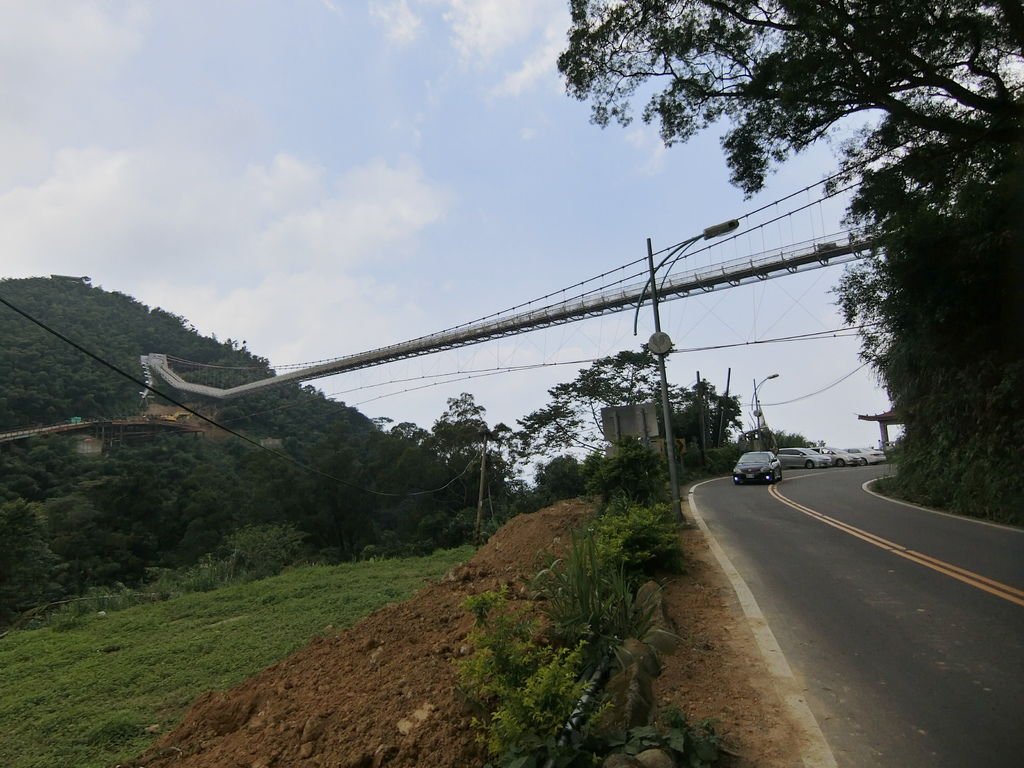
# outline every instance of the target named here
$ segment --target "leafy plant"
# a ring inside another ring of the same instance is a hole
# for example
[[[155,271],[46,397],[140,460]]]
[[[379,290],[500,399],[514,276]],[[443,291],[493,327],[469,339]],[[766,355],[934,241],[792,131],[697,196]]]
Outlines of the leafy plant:
[[[245,571],[249,578],[262,578],[280,573],[283,568],[295,562],[299,554],[302,542],[306,535],[298,531],[290,524],[283,525],[246,525],[228,536],[226,542],[230,557],[239,568]]]
[[[582,671],[585,645],[579,642],[576,647],[555,649],[535,642],[537,622],[508,605],[507,590],[487,592],[466,600],[466,608],[476,616],[476,627],[469,637],[475,653],[459,663],[458,675],[463,692],[491,713],[485,720],[475,720],[491,755],[505,755],[513,765],[525,757],[524,752],[535,752],[556,735],[564,725],[582,693],[583,685],[579,680]]]
[[[550,622],[549,633],[557,643],[570,647],[586,640],[588,666],[593,667],[608,653],[616,648],[627,638],[647,639],[655,629],[655,604],[652,596],[642,597],[638,595],[634,581],[625,570],[619,558],[601,554],[593,531],[574,534],[572,548],[564,558],[553,560],[537,574],[533,582],[537,595],[542,598],[542,609]]]
[[[666,496],[667,486],[666,468],[659,456],[635,438],[625,438],[615,443],[612,455],[607,458],[595,453],[585,461],[584,468],[588,492],[601,496],[606,502],[621,496],[633,502],[644,504],[663,500]]]
[[[660,572],[680,573],[683,569],[683,557],[679,542],[678,527],[668,504],[640,505],[621,499],[607,506],[603,514],[595,521],[593,528],[598,557],[604,560],[618,561],[630,576],[651,575]]]
[[[695,726],[690,725],[684,713],[675,707],[666,707],[661,712],[658,725],[643,726],[630,729],[623,733],[591,738],[589,747],[597,753],[605,755],[615,753],[634,755],[649,749],[660,749],[670,754],[675,765],[690,768],[706,768],[716,763],[720,755],[720,740],[711,722],[706,720]]]

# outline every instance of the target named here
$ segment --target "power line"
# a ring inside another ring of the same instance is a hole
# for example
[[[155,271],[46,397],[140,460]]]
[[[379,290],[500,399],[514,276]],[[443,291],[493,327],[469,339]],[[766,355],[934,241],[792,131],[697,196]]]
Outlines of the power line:
[[[865,362],[849,373],[828,385],[816,391],[790,400],[773,403],[764,403],[761,405],[773,407],[789,404],[813,397],[831,389],[849,378],[867,366],[869,363]]]
[[[441,381],[435,381],[415,387],[411,387],[357,402],[352,405],[360,405],[424,389],[507,373],[512,373],[548,367],[597,362],[598,358],[559,361],[481,370],[460,377],[458,371],[447,374],[433,374],[356,387],[341,392],[329,393],[328,397],[340,394],[345,394],[380,387],[392,383],[402,383],[449,376],[459,376]],[[780,337],[742,342],[677,349],[672,349],[672,354],[681,354],[767,344],[785,343],[855,337],[861,329],[877,325],[877,322],[858,326],[811,332]]]
[[[299,468],[326,478],[350,488],[374,495],[390,497],[403,497],[427,495],[444,490],[467,473],[475,461],[471,461],[463,472],[439,488],[430,490],[400,493],[384,492],[362,487],[305,464],[286,454],[263,445],[243,434],[212,419],[139,379],[97,354],[84,347],[16,306],[0,295],[0,302],[19,315],[72,347],[83,354],[146,390],[164,399],[214,427],[227,433],[258,449],[291,463]]]
[[[433,336],[449,333],[531,307],[560,295],[559,301],[535,307],[537,312],[561,306],[570,301],[580,300],[630,282],[648,278],[646,267],[625,275],[616,280],[601,282],[596,287],[568,296],[564,295],[569,292],[644,263],[647,257],[642,257],[546,294],[495,312],[489,313],[473,320],[462,322],[439,331],[410,339],[405,343],[410,343]],[[815,200],[779,215],[752,228],[728,237],[721,238],[688,254],[687,259],[750,234],[841,194],[859,185],[858,181],[844,187],[831,190]],[[739,216],[737,220],[747,219],[763,211],[849,174],[852,169],[847,169]],[[276,370],[299,369],[341,360],[345,356],[340,356],[302,363],[292,363],[270,366]],[[676,243],[653,253],[659,256],[677,247],[682,243]]]

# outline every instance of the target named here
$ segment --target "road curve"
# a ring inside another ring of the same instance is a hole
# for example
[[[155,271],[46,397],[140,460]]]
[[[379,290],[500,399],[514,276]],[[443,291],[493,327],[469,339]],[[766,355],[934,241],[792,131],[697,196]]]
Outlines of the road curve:
[[[883,466],[787,472],[779,486],[735,486],[726,478],[699,485],[692,495],[710,531],[750,588],[799,681],[840,768],[884,767],[917,768],[1007,767],[1024,765],[1024,734],[1019,707],[1024,700],[1024,531],[980,523],[899,504],[865,492],[863,483],[889,471]]]

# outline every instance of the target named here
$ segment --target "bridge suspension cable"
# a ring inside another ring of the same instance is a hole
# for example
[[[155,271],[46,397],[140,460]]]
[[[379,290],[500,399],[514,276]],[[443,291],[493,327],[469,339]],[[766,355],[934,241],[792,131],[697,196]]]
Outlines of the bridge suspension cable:
[[[641,272],[595,290],[589,290],[545,305],[507,314],[501,313],[410,340],[343,357],[261,380],[224,389],[186,381],[170,367],[167,354],[153,353],[140,357],[147,375],[157,375],[176,390],[216,399],[230,399],[292,382],[305,381],[504,337],[634,308],[643,300],[648,280],[629,283]],[[845,231],[751,256],[685,272],[667,279],[660,291],[664,300],[678,299],[694,293],[703,293],[850,261],[867,255],[873,250],[874,242],[855,231]],[[571,286],[578,287],[597,278]]]

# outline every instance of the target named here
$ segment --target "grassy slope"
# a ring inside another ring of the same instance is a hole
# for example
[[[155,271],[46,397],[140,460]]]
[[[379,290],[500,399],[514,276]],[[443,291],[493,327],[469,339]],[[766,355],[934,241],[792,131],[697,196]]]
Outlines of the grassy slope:
[[[278,577],[185,596],[163,603],[133,608],[104,616],[90,616],[61,630],[47,629],[16,633],[0,641],[0,766],[7,768],[51,768],[61,766],[108,768],[143,751],[155,737],[144,732],[147,725],[160,724],[162,731],[178,721],[189,704],[200,692],[232,686],[299,648],[330,625],[340,630],[380,606],[410,596],[426,579],[435,578],[471,555],[470,547],[421,558],[295,569]]]

